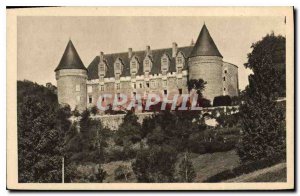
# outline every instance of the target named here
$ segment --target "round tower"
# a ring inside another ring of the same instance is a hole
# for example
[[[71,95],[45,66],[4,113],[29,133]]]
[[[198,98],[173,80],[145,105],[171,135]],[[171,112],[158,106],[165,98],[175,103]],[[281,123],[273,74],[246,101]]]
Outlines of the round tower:
[[[86,88],[87,76],[87,70],[83,64],[71,40],[70,40],[61,59],[59,64],[55,70],[57,83],[58,101],[62,105],[66,104],[70,105],[70,106],[73,111],[76,107],[80,111],[86,110],[87,104],[87,92]]]
[[[218,96],[223,95],[222,67],[223,63],[223,58],[209,33],[209,32],[205,24],[204,24],[199,35],[197,40],[193,48],[188,60],[189,80],[194,79],[202,79],[207,82],[205,89],[203,93],[204,98],[208,99],[213,101],[214,97]]]

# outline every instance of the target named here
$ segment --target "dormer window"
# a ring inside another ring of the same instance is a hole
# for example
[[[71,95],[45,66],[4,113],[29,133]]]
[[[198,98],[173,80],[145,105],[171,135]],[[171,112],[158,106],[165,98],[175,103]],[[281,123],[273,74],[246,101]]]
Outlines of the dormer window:
[[[170,62],[168,55],[166,54],[164,54],[161,59],[161,68],[163,72],[167,72],[169,68],[169,60]]]
[[[107,68],[106,64],[103,60],[102,62],[100,62],[98,66],[98,70],[99,78],[104,78],[105,74],[106,74]]]
[[[122,72],[123,66],[122,62],[120,58],[119,58],[115,61],[114,66],[114,73],[116,78],[119,78]]]
[[[152,64],[151,60],[149,56],[147,56],[144,60],[144,72],[149,73],[151,70]]]
[[[176,67],[177,73],[181,73],[185,63],[185,58],[182,52],[179,52],[176,58]]]
[[[138,71],[139,63],[137,58],[135,57],[133,58],[132,59],[130,63],[130,68],[131,74],[135,75]]]

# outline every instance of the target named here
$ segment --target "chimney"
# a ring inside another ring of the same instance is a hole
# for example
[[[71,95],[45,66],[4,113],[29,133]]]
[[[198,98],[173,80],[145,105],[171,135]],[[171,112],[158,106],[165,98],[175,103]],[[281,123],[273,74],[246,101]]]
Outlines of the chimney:
[[[178,43],[174,42],[172,44],[172,57],[175,58],[177,54],[177,44]]]
[[[132,48],[128,48],[128,58],[130,59],[132,56]]]
[[[104,54],[101,50],[99,57],[100,57],[100,62],[103,62],[104,58]]]
[[[150,55],[151,53],[150,46],[148,44],[146,47],[146,55]]]

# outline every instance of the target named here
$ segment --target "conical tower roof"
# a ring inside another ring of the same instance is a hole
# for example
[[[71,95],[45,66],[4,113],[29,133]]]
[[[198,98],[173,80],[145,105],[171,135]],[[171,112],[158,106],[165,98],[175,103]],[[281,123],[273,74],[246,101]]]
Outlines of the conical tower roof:
[[[59,64],[55,70],[56,71],[63,69],[82,69],[86,70],[86,68],[80,58],[71,40],[69,40],[69,41],[62,57]]]
[[[190,55],[190,57],[201,56],[216,56],[223,57],[219,51],[211,36],[210,35],[208,30],[205,24],[204,24],[199,35],[194,47]]]

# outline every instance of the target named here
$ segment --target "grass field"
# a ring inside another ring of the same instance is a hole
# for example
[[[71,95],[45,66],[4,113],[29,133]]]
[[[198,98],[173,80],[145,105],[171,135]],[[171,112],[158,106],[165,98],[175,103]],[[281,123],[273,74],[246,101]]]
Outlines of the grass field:
[[[196,155],[198,154],[192,154],[191,158],[196,174],[195,182],[202,182],[209,177],[221,172],[225,170],[231,169],[237,167],[239,164],[239,158],[235,151],[231,150],[232,151],[223,152],[219,152],[208,154]]]

